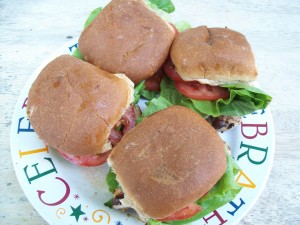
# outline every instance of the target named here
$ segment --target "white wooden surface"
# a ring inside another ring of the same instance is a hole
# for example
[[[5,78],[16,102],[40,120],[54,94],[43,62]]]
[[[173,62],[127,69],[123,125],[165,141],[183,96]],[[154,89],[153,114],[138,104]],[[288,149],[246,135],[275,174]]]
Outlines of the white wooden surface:
[[[244,33],[250,42],[255,53],[260,74],[258,80],[262,88],[274,97],[271,107],[276,131],[276,152],[272,171],[266,187],[257,203],[240,224],[244,225],[285,224],[300,224],[300,101],[300,74],[300,1],[286,1],[282,0],[268,1],[253,0],[249,1],[236,0],[218,1],[184,1],[174,0],[176,7],[175,20],[186,19],[194,26],[199,25],[217,26],[222,27],[226,26]],[[24,84],[37,66],[46,59],[48,55],[72,38],[78,37],[86,17],[91,10],[106,3],[108,1],[94,0],[82,0],[78,1],[66,0],[14,0],[8,1],[0,0],[0,133],[0,165],[1,169],[0,178],[0,224],[13,225],[42,225],[46,223],[32,207],[23,193],[14,173],[10,155],[9,132],[13,110],[19,94]]]

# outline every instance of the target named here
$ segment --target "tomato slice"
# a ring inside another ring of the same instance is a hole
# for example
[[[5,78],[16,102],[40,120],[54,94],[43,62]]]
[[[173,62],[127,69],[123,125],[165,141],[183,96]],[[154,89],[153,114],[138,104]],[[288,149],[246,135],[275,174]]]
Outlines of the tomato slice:
[[[165,63],[164,62],[163,68],[166,74],[174,81],[180,81],[184,82],[184,81],[177,72],[176,73],[175,67],[170,58],[169,57]]]
[[[67,160],[76,165],[82,166],[86,166],[90,167],[93,166],[97,166],[101,165],[105,163],[110,153],[110,151],[108,151],[104,153],[92,155],[80,156],[76,156],[57,150],[57,151],[59,154],[60,155]]]
[[[228,89],[217,86],[213,86],[205,84],[202,84],[196,81],[191,81],[193,82],[174,82],[174,84],[177,90],[184,95],[190,98],[198,100],[214,100],[221,99],[219,98],[225,99],[229,98],[230,94],[228,90]]]
[[[160,91],[160,86],[161,80],[164,74],[161,68],[155,73],[150,77],[145,80],[145,88],[146,90],[155,91]]]
[[[202,209],[201,206],[198,205],[194,203],[191,203],[186,207],[178,211],[177,211],[169,216],[162,219],[158,219],[158,220],[163,222],[168,221],[173,221],[187,219],[193,216],[199,212]]]

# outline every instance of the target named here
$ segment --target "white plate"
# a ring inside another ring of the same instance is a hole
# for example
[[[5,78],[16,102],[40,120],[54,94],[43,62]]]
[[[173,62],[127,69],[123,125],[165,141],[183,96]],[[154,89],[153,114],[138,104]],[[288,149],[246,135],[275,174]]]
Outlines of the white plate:
[[[26,114],[26,99],[30,86],[43,67],[53,58],[62,54],[69,54],[76,49],[74,42],[60,49],[57,53],[38,68],[25,86],[16,105],[11,128],[11,151],[14,168],[21,186],[27,197],[34,207],[47,222],[52,225],[63,224],[103,224],[126,225],[145,224],[132,215],[128,215],[120,211],[107,208],[102,204],[112,197],[108,190],[105,179],[108,169],[107,164],[97,167],[90,168],[74,166],[60,157],[54,152],[47,149],[44,144],[37,136],[30,126]],[[243,218],[257,200],[265,185],[270,172],[274,154],[274,129],[270,109],[256,111],[253,115],[246,116],[243,120],[243,127],[239,126],[232,130],[220,135],[230,146],[234,157],[242,170],[236,177],[237,181],[244,187],[234,200],[192,224],[222,224],[226,222],[227,225],[235,224]]]

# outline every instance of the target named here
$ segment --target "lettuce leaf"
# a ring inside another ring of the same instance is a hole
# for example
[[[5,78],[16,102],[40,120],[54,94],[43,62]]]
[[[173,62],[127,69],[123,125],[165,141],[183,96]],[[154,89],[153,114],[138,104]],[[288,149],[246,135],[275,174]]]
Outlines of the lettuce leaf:
[[[84,29],[94,21],[94,20],[103,9],[101,8],[103,7],[99,7],[95,9],[89,14],[89,15],[84,25]]]
[[[120,187],[118,181],[116,179],[116,174],[112,171],[111,167],[106,177],[106,182],[109,188],[109,191],[112,193],[114,193],[116,188]],[[113,198],[109,199],[106,203],[105,201],[104,205],[110,208],[112,208],[112,206]]]
[[[147,0],[146,3],[147,1],[151,3],[151,4],[148,4],[151,8],[151,5],[152,4],[155,5],[157,8],[162,10],[168,13],[171,13],[175,11],[175,7],[171,0]]]
[[[104,205],[110,208],[112,208],[113,204],[113,198],[111,198],[111,199],[104,203]]]
[[[191,28],[191,24],[190,26],[189,22],[185,21],[177,21],[179,22],[175,22],[174,25],[179,32],[183,32],[183,31]]]
[[[153,91],[145,90],[145,81],[143,81],[141,82],[135,86],[134,91],[134,99],[133,104],[137,104],[141,97],[142,97],[148,100],[153,100],[151,99],[156,98],[159,92]]]
[[[72,56],[82,60],[85,61],[83,56],[80,52],[78,48],[76,48],[76,49],[72,54]]]
[[[141,96],[148,100],[151,100],[157,97],[159,93],[159,91],[155,91],[145,90],[145,89],[140,92]]]
[[[222,99],[219,99],[215,101],[201,100],[197,100],[191,99],[183,95],[177,91],[173,84],[173,81],[166,76],[163,77],[161,84],[161,91],[159,97],[151,100],[148,105],[139,121],[148,116],[171,105],[181,105],[190,108],[198,113],[204,117],[210,116],[217,117],[221,115],[236,116],[242,116],[250,114],[259,109],[264,109],[268,106],[272,99],[272,97],[255,87],[245,84],[239,83],[235,83],[220,85],[229,89],[230,93],[230,97],[226,100]]]
[[[137,124],[139,123],[145,118],[153,114],[154,113],[164,109],[170,106],[172,106],[172,103],[168,101],[168,100],[161,96],[157,97],[159,98],[155,98],[148,102],[147,105],[148,105],[140,117],[136,119]]]
[[[146,90],[145,87],[145,80],[135,86],[134,91],[134,104],[138,103],[138,102],[140,99],[142,97],[148,100],[151,100],[157,97],[159,93],[158,91],[154,91]]]
[[[102,10],[102,8],[100,7],[95,9],[94,9],[89,15],[85,22],[84,26],[84,30],[88,25],[90,25],[92,22],[98,15]],[[72,56],[78,58],[82,60],[84,60],[84,58],[80,52],[78,48],[75,48],[77,49],[73,52]]]
[[[112,171],[111,167],[106,177],[106,182],[109,188],[109,191],[112,193],[114,193],[115,189],[119,187],[119,184],[117,180],[116,179],[116,174]]]
[[[195,203],[199,205],[203,208],[199,213],[194,216],[190,218],[185,220],[175,221],[162,222],[151,219],[147,221],[147,225],[164,225],[168,224],[173,225],[185,225],[200,219],[210,213],[214,210],[224,205],[233,200],[240,191],[243,188],[237,184],[235,180],[235,175],[239,172],[239,167],[229,154],[226,151],[227,157],[227,165],[225,173],[217,183],[206,195],[195,202]]]
[[[135,86],[134,91],[134,99],[133,104],[137,104],[140,99],[141,95],[141,93],[145,88],[145,81],[143,81],[141,82]]]

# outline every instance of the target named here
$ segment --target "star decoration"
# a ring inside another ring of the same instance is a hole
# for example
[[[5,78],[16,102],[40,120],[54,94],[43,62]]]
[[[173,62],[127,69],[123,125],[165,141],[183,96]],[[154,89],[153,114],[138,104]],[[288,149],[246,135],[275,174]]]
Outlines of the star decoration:
[[[78,200],[80,197],[78,194],[75,194],[73,195],[74,199]]]
[[[81,210],[81,203],[77,208],[73,208],[71,205],[72,212],[73,213],[69,215],[72,216],[74,216],[75,217],[77,222],[78,222],[80,216],[86,214],[82,211]]]
[[[84,217],[83,220],[85,222],[87,222],[89,220],[88,217]]]
[[[117,221],[116,224],[117,225],[123,225],[121,221]]]

